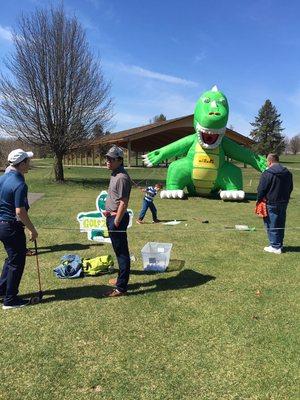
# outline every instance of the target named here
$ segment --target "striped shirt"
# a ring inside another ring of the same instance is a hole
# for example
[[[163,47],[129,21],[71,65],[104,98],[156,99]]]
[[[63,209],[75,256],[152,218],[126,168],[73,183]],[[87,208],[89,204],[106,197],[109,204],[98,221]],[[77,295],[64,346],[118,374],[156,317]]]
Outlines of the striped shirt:
[[[157,193],[157,190],[152,186],[150,186],[146,188],[146,193],[144,199],[149,202],[153,202],[153,200]]]

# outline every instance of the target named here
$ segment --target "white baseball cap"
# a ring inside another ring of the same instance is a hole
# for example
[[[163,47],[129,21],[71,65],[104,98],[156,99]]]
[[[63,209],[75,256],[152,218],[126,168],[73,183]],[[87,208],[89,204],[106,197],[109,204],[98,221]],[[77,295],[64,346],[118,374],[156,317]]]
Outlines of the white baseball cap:
[[[18,164],[27,158],[32,158],[33,156],[33,152],[29,151],[30,152],[25,152],[24,150],[20,149],[14,149],[8,156],[8,161],[11,165],[15,166],[14,165]]]

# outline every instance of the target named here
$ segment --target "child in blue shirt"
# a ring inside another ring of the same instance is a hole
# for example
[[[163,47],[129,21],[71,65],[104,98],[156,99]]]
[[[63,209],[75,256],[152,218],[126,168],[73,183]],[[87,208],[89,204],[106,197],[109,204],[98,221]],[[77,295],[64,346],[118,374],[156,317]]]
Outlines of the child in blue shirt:
[[[154,187],[152,186],[142,189],[142,190],[145,194],[143,201],[142,208],[140,212],[139,217],[136,222],[139,224],[142,224],[146,213],[149,207],[152,214],[153,222],[155,223],[159,223],[160,221],[157,217],[157,210],[153,202],[153,200],[156,195],[163,186],[161,183],[156,183]]]

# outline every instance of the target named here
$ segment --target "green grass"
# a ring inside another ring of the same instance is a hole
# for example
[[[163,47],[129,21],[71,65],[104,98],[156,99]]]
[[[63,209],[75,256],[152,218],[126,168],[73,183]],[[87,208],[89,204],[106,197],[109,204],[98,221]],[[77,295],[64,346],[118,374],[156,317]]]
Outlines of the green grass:
[[[51,272],[63,254],[68,253],[90,256],[112,253],[111,246],[88,242],[85,234],[79,233],[76,217],[78,212],[95,210],[95,196],[108,185],[109,173],[105,169],[72,167],[65,170],[67,183],[63,185],[53,183],[49,160],[36,161],[27,178],[31,192],[42,192],[46,195],[32,206],[30,214],[39,231],[40,260],[45,299],[42,304],[19,310],[1,311],[0,348],[0,400],[83,399],[132,400],[141,399],[262,400],[299,400],[297,378],[299,354],[297,301],[299,292],[297,286],[300,245],[299,241],[300,157],[284,157],[288,167],[293,168],[295,187],[288,211],[285,245],[288,251],[281,255],[265,254],[262,250],[267,243],[261,220],[253,215],[254,201],[235,203],[193,197],[184,201],[156,199],[160,219],[184,219],[180,225],[170,226],[147,224],[141,226],[135,224],[128,232],[131,254],[135,255],[130,283],[131,296],[117,299],[104,299],[98,297],[107,287],[108,276],[70,280],[57,280]],[[172,259],[184,260],[184,267],[179,270],[179,262],[171,264],[171,271],[163,274],[143,274],[140,250],[147,241],[173,242]],[[166,170],[133,168],[129,173],[139,185],[165,180]],[[21,285],[21,295],[36,291],[37,283],[34,257],[28,259]],[[260,176],[251,167],[243,170],[246,193],[254,193]],[[142,195],[138,189],[133,189],[130,206],[137,215],[141,205]],[[240,232],[223,227],[244,224],[257,228],[255,232]],[[1,246],[0,260],[4,260],[5,254]],[[201,224],[202,219],[208,219],[210,224]],[[151,222],[148,213],[145,221]]]

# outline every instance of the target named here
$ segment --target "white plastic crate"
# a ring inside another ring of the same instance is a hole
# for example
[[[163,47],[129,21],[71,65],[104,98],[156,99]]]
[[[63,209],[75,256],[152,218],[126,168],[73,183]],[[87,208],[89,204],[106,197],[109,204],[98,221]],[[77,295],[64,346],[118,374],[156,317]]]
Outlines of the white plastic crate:
[[[172,243],[167,243],[149,242],[141,249],[143,264],[143,269],[146,271],[154,271],[163,272],[167,269],[170,259],[171,250],[173,245]]]

